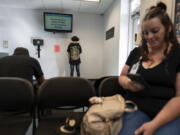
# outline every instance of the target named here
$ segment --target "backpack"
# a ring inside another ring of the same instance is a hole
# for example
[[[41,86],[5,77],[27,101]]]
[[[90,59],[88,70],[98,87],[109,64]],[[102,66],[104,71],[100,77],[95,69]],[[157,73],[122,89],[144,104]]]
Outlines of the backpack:
[[[124,112],[133,112],[137,110],[137,106],[134,102],[127,100],[126,102],[125,100],[121,95],[117,94],[116,95],[102,98],[102,102],[97,104],[93,104],[88,110],[84,116],[81,125],[81,135],[117,135],[120,131],[122,127],[122,117]],[[131,104],[135,107],[130,109],[126,107],[126,104]]]

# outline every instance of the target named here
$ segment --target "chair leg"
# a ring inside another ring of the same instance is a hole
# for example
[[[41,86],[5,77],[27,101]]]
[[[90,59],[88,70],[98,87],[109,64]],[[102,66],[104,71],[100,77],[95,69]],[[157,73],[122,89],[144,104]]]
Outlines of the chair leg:
[[[36,120],[38,117],[38,110],[37,106],[34,106],[34,108],[32,114],[32,125],[33,123],[32,128],[33,132],[32,130],[32,135],[34,135],[37,128],[37,124]]]
[[[36,124],[36,119],[33,118],[33,128],[32,126],[33,130],[32,128],[33,132],[32,130],[32,135],[35,135],[36,127],[37,129]]]

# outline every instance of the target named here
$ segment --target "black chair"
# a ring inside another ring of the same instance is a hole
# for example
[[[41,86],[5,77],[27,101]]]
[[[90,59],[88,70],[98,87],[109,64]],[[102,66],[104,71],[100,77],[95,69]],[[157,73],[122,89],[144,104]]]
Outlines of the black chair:
[[[0,134],[5,135],[25,135],[29,126],[30,126],[33,120],[33,131],[32,131],[34,134],[35,124],[34,103],[34,97],[33,88],[32,84],[28,81],[24,79],[19,78],[7,77],[0,77]]]
[[[105,76],[101,77],[95,80],[97,81],[94,82],[94,86],[96,93],[96,95],[99,96],[99,86],[103,80],[107,78],[111,77],[113,76]]]
[[[119,84],[118,80],[118,76],[113,76],[115,77],[110,77],[103,79],[99,85],[98,90],[98,95],[101,96],[111,96],[115,94],[119,94],[124,95],[125,91],[123,89]]]
[[[37,100],[38,107],[39,111],[40,112],[44,111],[44,114],[40,113],[39,114],[39,124],[37,130],[36,135],[57,135],[58,133],[59,128],[60,124],[65,121],[66,118],[69,114],[74,113],[73,110],[74,108],[78,108],[86,106],[90,106],[89,105],[88,99],[93,96],[95,96],[95,91],[93,86],[87,79],[76,77],[55,77],[57,78],[52,78],[44,82],[40,87],[38,91]],[[49,111],[51,112],[46,114],[46,109],[47,109],[51,110]]]

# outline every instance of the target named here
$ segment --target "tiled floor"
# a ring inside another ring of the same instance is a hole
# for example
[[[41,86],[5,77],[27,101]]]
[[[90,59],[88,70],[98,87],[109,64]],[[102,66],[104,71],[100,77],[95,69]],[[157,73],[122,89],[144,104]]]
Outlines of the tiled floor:
[[[32,121],[31,123],[25,135],[32,135]],[[88,109],[87,108],[87,107],[84,108],[74,109],[73,112],[83,112]],[[35,126],[38,126],[38,119],[36,119],[36,123],[37,125]]]
[[[32,123],[31,123],[25,135],[32,135]]]

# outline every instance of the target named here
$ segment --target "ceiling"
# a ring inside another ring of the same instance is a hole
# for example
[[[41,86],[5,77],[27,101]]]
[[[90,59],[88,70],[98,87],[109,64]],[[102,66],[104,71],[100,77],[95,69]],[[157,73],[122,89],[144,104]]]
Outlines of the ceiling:
[[[113,0],[100,0],[100,2],[88,2],[80,0],[0,0],[0,7],[18,8],[35,9],[52,10],[71,10],[75,12],[81,12],[90,13],[99,14],[103,14],[108,7],[109,7]]]

